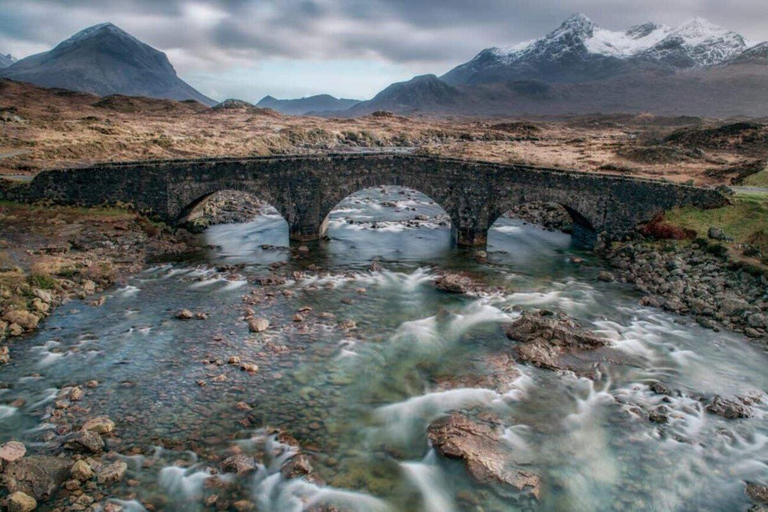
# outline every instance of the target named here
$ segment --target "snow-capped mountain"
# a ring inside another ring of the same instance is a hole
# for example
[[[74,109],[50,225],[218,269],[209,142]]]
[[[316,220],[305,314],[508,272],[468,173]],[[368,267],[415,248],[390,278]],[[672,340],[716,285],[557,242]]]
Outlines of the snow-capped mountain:
[[[717,65],[747,50],[748,46],[741,35],[713,24],[707,20],[700,18],[695,18],[672,31],[656,44],[635,55],[639,58],[653,62],[666,64],[680,68]]]
[[[5,68],[10,66],[16,62],[16,60],[12,55],[8,54],[4,55],[0,53],[0,69]]]
[[[51,50],[22,59],[8,67],[0,70],[0,77],[47,87],[57,87],[91,93],[103,96],[117,94],[184,100],[192,99],[211,106],[215,102],[200,93],[178,77],[166,55],[148,45],[111,23],[103,23],[83,30],[59,44]]]
[[[622,32],[600,28],[584,14],[574,14],[555,30],[542,38],[507,48],[492,48],[484,50],[471,61],[455,68],[442,77],[449,84],[473,84],[532,79],[553,83],[599,80],[639,68],[654,67],[688,68],[712,66],[725,62],[749,48],[742,36],[717,26],[701,18],[696,18],[676,28],[650,22],[630,28]]]

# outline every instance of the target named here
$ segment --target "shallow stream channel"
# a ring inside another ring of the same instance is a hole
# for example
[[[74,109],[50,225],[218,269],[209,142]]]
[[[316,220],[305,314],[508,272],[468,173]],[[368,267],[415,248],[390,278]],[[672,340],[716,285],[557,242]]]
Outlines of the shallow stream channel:
[[[38,334],[15,347],[13,360],[0,372],[0,441],[22,440],[30,451],[44,451],[56,436],[95,416],[108,416],[115,424],[105,455],[128,464],[126,475],[101,500],[126,510],[190,510],[459,512],[464,511],[654,511],[749,510],[746,482],[768,484],[768,407],[761,397],[768,389],[768,353],[739,335],[704,329],[689,319],[638,305],[639,295],[626,285],[596,279],[605,264],[594,254],[573,248],[570,235],[504,217],[491,229],[486,257],[452,246],[450,218],[424,195],[390,186],[350,196],[331,214],[328,238],[301,250],[289,244],[286,223],[279,215],[264,215],[249,223],[212,226],[199,237],[208,250],[205,258],[153,266],[107,292],[102,306],[75,300],[57,309]],[[585,328],[608,340],[607,346],[568,355],[569,370],[554,371],[514,361],[515,342],[503,329],[531,308],[567,314]],[[539,477],[534,489],[516,493],[478,479],[464,460],[441,455],[427,436],[430,424],[457,412],[494,430],[503,456],[495,462]],[[755,397],[749,418],[728,419],[706,411],[706,404],[716,397]],[[480,285],[470,293],[448,293],[435,287],[434,280],[447,271],[469,276]],[[252,456],[256,464],[240,472],[223,472],[219,463],[237,454]],[[61,404],[62,394],[75,385],[85,392],[77,402]],[[298,456],[312,468],[297,475],[283,469]],[[254,315],[269,321],[267,330],[254,332],[246,318]],[[205,319],[178,320],[175,315],[184,308]],[[664,419],[648,419],[662,405]]]

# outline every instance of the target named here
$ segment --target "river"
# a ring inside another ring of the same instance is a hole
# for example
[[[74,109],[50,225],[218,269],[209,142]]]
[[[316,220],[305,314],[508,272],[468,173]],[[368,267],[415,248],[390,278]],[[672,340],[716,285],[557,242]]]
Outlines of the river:
[[[642,511],[747,510],[745,481],[768,482],[768,428],[766,403],[755,404],[751,419],[729,420],[705,412],[700,398],[765,393],[768,388],[768,354],[738,335],[703,329],[690,320],[637,305],[639,296],[626,285],[597,281],[602,261],[571,246],[571,236],[502,218],[490,232],[487,262],[451,245],[450,222],[438,206],[419,194],[390,187],[350,197],[332,213],[327,239],[296,260],[288,249],[287,225],[278,215],[265,215],[250,223],[212,226],[200,237],[210,249],[204,259],[155,266],[106,292],[102,307],[75,300],[57,309],[39,333],[15,347],[13,360],[0,373],[0,440],[22,439],[31,450],[43,449],[57,427],[50,417],[61,389],[77,384],[87,391],[72,415],[107,415],[117,423],[116,436],[107,443],[111,451],[129,464],[129,482],[114,488],[114,499],[128,510],[144,510],[142,503],[158,510],[207,510],[217,489],[204,484],[218,461],[237,452],[258,453],[262,466],[245,478],[224,477],[230,495],[253,502],[263,512],[301,511],[324,505],[357,511]],[[506,338],[501,327],[519,317],[521,307],[561,310],[611,340],[608,348],[574,355],[574,364],[594,370],[594,379],[518,365],[519,376],[510,390],[445,387],[442,383],[467,375],[492,372],[483,356],[506,353],[514,343]],[[460,461],[442,459],[429,445],[425,431],[430,422],[453,410],[493,415],[500,423],[514,463],[543,477],[541,500],[503,496],[473,482]],[[281,428],[299,441],[325,484],[285,479],[278,470],[294,449],[280,444],[267,427]],[[431,284],[437,272],[466,271],[490,287],[477,296],[446,294]],[[266,333],[250,333],[243,317],[247,307],[271,322]],[[270,265],[289,271],[286,283],[263,287],[254,280],[270,274]],[[652,423],[642,412],[663,403],[670,411],[668,423]],[[177,321],[174,313],[183,308],[207,314],[207,320]],[[260,366],[256,374],[227,363],[234,356]],[[654,393],[649,385],[659,382],[672,391],[668,396]],[[368,270],[375,258],[382,270]],[[351,319],[355,328],[338,327]]]

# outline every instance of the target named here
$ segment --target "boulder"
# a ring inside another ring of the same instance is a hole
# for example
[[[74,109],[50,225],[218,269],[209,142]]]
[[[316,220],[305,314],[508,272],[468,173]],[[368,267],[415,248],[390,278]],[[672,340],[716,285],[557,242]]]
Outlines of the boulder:
[[[188,309],[184,309],[176,313],[175,318],[182,320],[189,320],[193,318],[194,318],[194,313]]]
[[[719,396],[715,396],[711,403],[706,406],[706,409],[709,413],[721,416],[727,419],[734,419],[747,418],[752,415],[751,410],[747,404],[741,398],[727,399]]]
[[[3,316],[3,320],[12,325],[16,324],[24,330],[28,332],[32,331],[37,328],[39,320],[37,316],[27,311],[19,310],[13,310],[8,312]]]
[[[474,282],[469,277],[456,274],[447,274],[438,278],[435,282],[436,288],[447,293],[464,294],[468,293],[473,290]]]
[[[226,473],[235,473],[239,475],[242,475],[250,472],[256,470],[257,465],[253,457],[242,454],[238,454],[230,457],[221,462],[221,470]]]
[[[53,299],[53,298],[50,292],[44,290],[38,289],[34,289],[33,292],[34,296],[36,297],[45,303],[48,304],[52,303]]]
[[[540,499],[541,487],[541,480],[538,475],[518,468],[510,461],[511,451],[500,439],[500,433],[488,425],[476,422],[461,414],[455,413],[450,416],[436,420],[428,427],[428,437],[436,451],[444,457],[463,460],[470,475],[478,483],[491,486],[494,490],[504,496],[521,493]]]
[[[763,504],[768,504],[768,486],[749,482],[751,483],[747,483],[746,490],[746,494],[754,501]]]
[[[79,460],[74,463],[70,470],[71,477],[79,481],[85,481],[89,480],[94,477],[94,472],[90,466],[87,462],[83,460]]]
[[[270,323],[267,319],[263,318],[252,318],[248,320],[249,331],[253,332],[258,333],[266,331],[269,327]]]
[[[8,463],[2,477],[3,486],[11,493],[21,492],[29,495],[40,501],[45,501],[51,497],[56,490],[67,478],[71,464],[69,460],[58,457],[38,455],[33,455]]]
[[[599,281],[606,282],[612,282],[614,281],[614,277],[610,272],[604,271],[602,271],[598,273],[597,278]]]
[[[570,352],[595,349],[606,345],[608,341],[603,338],[583,329],[567,316],[547,311],[527,311],[517,320],[505,328],[506,337],[521,342],[514,349],[515,356],[518,361],[527,362],[541,368],[554,369],[562,369],[559,363],[560,357],[564,354]]]
[[[103,451],[105,444],[101,436],[94,431],[88,430],[82,430],[66,436],[64,442],[64,446],[71,450],[82,452],[99,453]]]
[[[15,492],[9,496],[7,500],[7,508],[9,512],[31,512],[37,508],[37,501],[32,497],[22,492]]]
[[[97,480],[99,484],[110,484],[119,482],[123,479],[128,468],[127,464],[121,461],[117,461],[112,463],[101,466],[96,472]]]
[[[12,462],[16,460],[21,459],[26,453],[26,448],[24,444],[20,442],[15,441],[11,441],[0,446],[0,460],[7,462]]]
[[[708,229],[708,238],[713,240],[724,241],[733,240],[729,237],[728,237],[722,229],[713,226]]]
[[[97,433],[103,435],[113,433],[115,426],[114,422],[105,416],[99,416],[86,421],[81,430],[85,430]]]

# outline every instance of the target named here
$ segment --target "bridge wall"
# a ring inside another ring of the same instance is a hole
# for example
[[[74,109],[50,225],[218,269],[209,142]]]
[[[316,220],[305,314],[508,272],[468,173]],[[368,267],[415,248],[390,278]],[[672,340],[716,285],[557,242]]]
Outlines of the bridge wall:
[[[362,189],[384,185],[399,185],[415,189],[429,196],[449,213],[458,244],[484,247],[489,227],[503,214],[518,205],[534,202],[551,202],[563,205],[573,217],[577,238],[587,242],[594,241],[598,232],[613,240],[632,235],[637,225],[672,207],[690,204],[706,209],[726,205],[728,200],[717,191],[656,181],[608,175],[408,155],[379,153],[375,154],[267,157],[235,159],[168,161],[102,165],[91,168],[50,171],[39,174],[30,184],[30,197],[37,199],[47,198],[61,203],[91,205],[110,203],[131,203],[137,209],[170,223],[175,222],[207,196],[221,190],[236,190],[251,193],[273,205],[287,220],[293,240],[310,240],[322,237],[327,216],[342,199]]]

